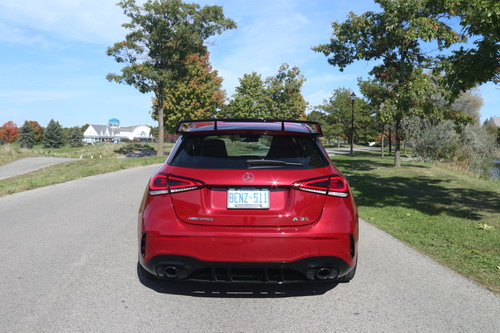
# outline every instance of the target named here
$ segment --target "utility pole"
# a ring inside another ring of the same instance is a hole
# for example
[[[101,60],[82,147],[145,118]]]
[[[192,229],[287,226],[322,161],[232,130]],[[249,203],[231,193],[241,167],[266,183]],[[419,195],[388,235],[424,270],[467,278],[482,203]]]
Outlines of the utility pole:
[[[352,102],[352,109],[351,126],[351,130],[350,155],[353,156],[353,152],[354,136],[354,105],[356,97],[356,95],[353,91],[350,95],[350,98]]]

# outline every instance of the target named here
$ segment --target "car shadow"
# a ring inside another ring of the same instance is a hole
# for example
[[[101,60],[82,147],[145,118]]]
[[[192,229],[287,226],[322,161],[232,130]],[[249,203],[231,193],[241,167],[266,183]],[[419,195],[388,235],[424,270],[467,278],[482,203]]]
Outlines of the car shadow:
[[[187,281],[172,281],[155,279],[151,280],[144,277],[138,268],[137,273],[139,282],[146,287],[160,293],[165,294],[198,297],[231,298],[278,298],[308,296],[322,295],[336,287],[339,283],[327,282],[307,282],[301,283],[297,282],[286,284],[257,284],[234,282],[209,282]]]

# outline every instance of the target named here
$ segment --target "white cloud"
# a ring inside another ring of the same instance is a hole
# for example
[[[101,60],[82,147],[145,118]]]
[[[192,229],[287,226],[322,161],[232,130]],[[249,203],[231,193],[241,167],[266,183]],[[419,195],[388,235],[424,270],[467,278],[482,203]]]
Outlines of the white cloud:
[[[43,36],[39,34],[35,34],[31,35],[27,33],[23,30],[17,27],[7,24],[0,22],[0,41],[18,44],[32,44],[36,43],[41,44],[46,44],[47,42]]]
[[[59,38],[88,42],[107,43],[119,39],[123,35],[121,25],[125,20],[122,10],[114,4],[114,1],[78,0],[19,0],[17,1],[5,1],[0,4],[0,19],[5,22],[12,27],[18,37],[25,37],[29,35],[47,33],[54,34]],[[13,38],[9,41],[23,43],[31,39]],[[3,40],[7,39],[3,35]]]
[[[323,90],[319,90],[311,94],[304,96],[305,99],[309,102],[310,106],[314,107],[323,104],[323,101],[331,96],[332,92]]]
[[[215,68],[219,70],[224,79],[224,86],[228,91],[229,97],[234,91],[234,87],[239,84],[238,79],[247,73],[256,72],[262,75],[262,79],[276,74],[280,65],[286,63],[300,68],[314,54],[310,49],[310,41],[307,37],[311,22],[296,6],[294,1],[261,1],[253,2],[232,1],[224,7],[226,15],[236,20],[238,24],[238,29],[226,32],[221,36],[215,38],[215,45],[210,47],[212,54],[211,58]]]

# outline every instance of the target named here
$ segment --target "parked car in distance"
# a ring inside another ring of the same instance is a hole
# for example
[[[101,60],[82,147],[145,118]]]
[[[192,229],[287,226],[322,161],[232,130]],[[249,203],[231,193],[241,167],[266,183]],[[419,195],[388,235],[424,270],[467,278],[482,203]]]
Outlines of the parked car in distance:
[[[295,281],[316,281],[349,282],[354,276],[357,267],[358,245],[358,217],[356,205],[347,180],[332,163],[318,138],[322,133],[318,123],[304,121],[227,119],[215,120],[181,121],[177,131],[179,137],[167,160],[150,179],[139,210],[138,233],[139,257],[138,269],[144,278],[158,278],[170,280],[195,280],[219,282],[256,282],[279,283]]]

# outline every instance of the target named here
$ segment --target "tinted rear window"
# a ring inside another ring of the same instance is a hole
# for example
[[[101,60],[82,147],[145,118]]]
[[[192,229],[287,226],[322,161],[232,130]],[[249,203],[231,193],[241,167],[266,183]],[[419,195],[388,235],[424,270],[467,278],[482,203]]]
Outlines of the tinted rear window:
[[[301,136],[293,136],[250,134],[236,134],[234,135],[188,135],[182,137],[182,141],[170,164],[174,166],[205,169],[307,169],[324,167],[329,164],[325,157],[311,137]]]

